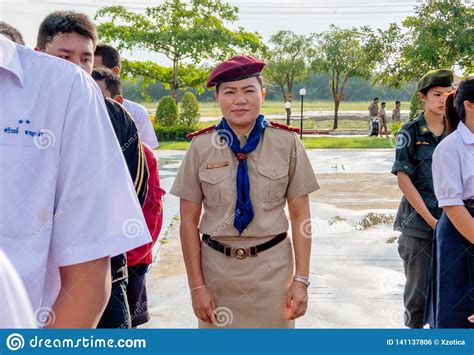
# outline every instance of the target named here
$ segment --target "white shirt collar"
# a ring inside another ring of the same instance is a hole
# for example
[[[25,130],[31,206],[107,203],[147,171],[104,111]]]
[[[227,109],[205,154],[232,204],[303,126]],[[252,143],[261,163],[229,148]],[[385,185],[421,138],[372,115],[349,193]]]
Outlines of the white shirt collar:
[[[459,123],[457,129],[458,132],[465,144],[474,144],[474,133],[470,131],[470,130],[462,121],[460,122]]]
[[[24,76],[23,68],[19,57],[17,51],[16,44],[3,35],[0,35],[0,68],[4,68],[13,74],[17,77],[19,81],[21,86],[23,86]]]

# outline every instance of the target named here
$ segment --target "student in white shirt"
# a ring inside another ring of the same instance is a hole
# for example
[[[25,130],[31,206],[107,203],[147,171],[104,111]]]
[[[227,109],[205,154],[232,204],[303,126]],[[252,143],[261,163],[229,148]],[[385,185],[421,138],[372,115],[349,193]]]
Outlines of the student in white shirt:
[[[20,277],[13,266],[11,262],[1,248],[0,250],[0,328],[36,328],[36,320],[26,291]]]
[[[0,201],[0,244],[21,276],[34,310],[48,308],[55,315],[51,327],[95,327],[109,298],[111,284],[110,277],[110,257],[147,243],[151,241],[124,158],[108,117],[100,91],[90,76],[78,67],[66,61],[16,45],[0,34],[0,164],[1,168]]]
[[[141,140],[153,149],[158,148],[159,144],[149,115],[144,106],[130,100],[124,99],[122,104],[130,113],[135,122],[139,132]],[[95,51],[94,58],[94,68],[107,68],[112,70],[117,75],[119,75],[121,70],[121,62],[119,53],[113,46],[102,44],[98,44]]]
[[[467,318],[474,313],[474,79],[468,79],[461,83],[453,100],[447,100],[447,116],[451,128],[455,129],[436,149],[433,156],[433,177],[434,189],[439,206],[443,208],[443,213],[436,227],[434,254],[433,276],[431,286],[428,320],[433,328],[474,328],[474,324]],[[454,108],[450,105],[454,100]]]

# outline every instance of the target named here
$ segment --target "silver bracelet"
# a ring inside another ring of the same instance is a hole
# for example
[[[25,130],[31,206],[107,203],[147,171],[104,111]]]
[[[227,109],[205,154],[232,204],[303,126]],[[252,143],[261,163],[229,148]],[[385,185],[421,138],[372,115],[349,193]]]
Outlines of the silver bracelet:
[[[200,285],[202,286],[198,286],[191,289],[190,292],[191,293],[195,290],[204,288],[208,288],[207,287],[206,285]]]

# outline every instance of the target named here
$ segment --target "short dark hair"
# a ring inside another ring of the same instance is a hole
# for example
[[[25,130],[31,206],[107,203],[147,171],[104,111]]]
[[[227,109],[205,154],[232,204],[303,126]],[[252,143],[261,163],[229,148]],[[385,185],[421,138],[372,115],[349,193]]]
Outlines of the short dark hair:
[[[96,27],[86,14],[69,11],[57,11],[59,12],[54,12],[47,15],[40,25],[37,38],[37,46],[42,49],[45,49],[48,44],[53,41],[55,36],[61,33],[76,33],[92,40],[95,48],[98,36]]]
[[[92,74],[92,78],[97,81],[101,81],[104,80],[106,88],[110,91],[113,97],[115,97],[122,94],[122,84],[119,76],[116,75],[112,70],[104,68],[98,68],[93,70]]]
[[[377,97],[376,96],[373,100],[373,101],[378,100],[380,99]]]
[[[455,106],[459,116],[462,121],[465,121],[466,115],[464,104],[466,100],[474,104],[474,78],[468,78],[460,83],[456,92],[455,99]]]
[[[398,100],[397,99],[395,103],[396,105],[402,103]]]
[[[25,44],[24,40],[21,34],[17,29],[10,25],[2,21],[0,21],[0,34],[2,34],[8,36],[12,41],[16,43],[24,46]]]
[[[425,88],[421,90],[419,90],[419,92],[426,96],[428,92],[432,87],[427,87],[429,88]]]
[[[116,66],[120,68],[121,66],[121,60],[119,52],[113,47],[109,45],[105,44],[98,44],[95,51],[94,55],[96,56],[100,56],[102,58],[102,62],[106,67],[110,69]]]
[[[258,81],[262,90],[265,88],[265,82],[266,82],[264,78],[262,77],[264,76],[259,75],[255,77]],[[219,90],[219,86],[222,84],[217,84],[216,87],[216,92],[217,94]]]

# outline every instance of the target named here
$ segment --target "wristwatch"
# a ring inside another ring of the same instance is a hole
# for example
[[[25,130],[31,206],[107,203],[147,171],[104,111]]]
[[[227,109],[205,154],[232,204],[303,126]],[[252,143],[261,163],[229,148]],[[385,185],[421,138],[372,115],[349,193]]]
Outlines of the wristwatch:
[[[302,283],[307,287],[311,286],[310,285],[310,283],[309,278],[303,276],[295,275],[293,279],[293,281],[296,281]]]

